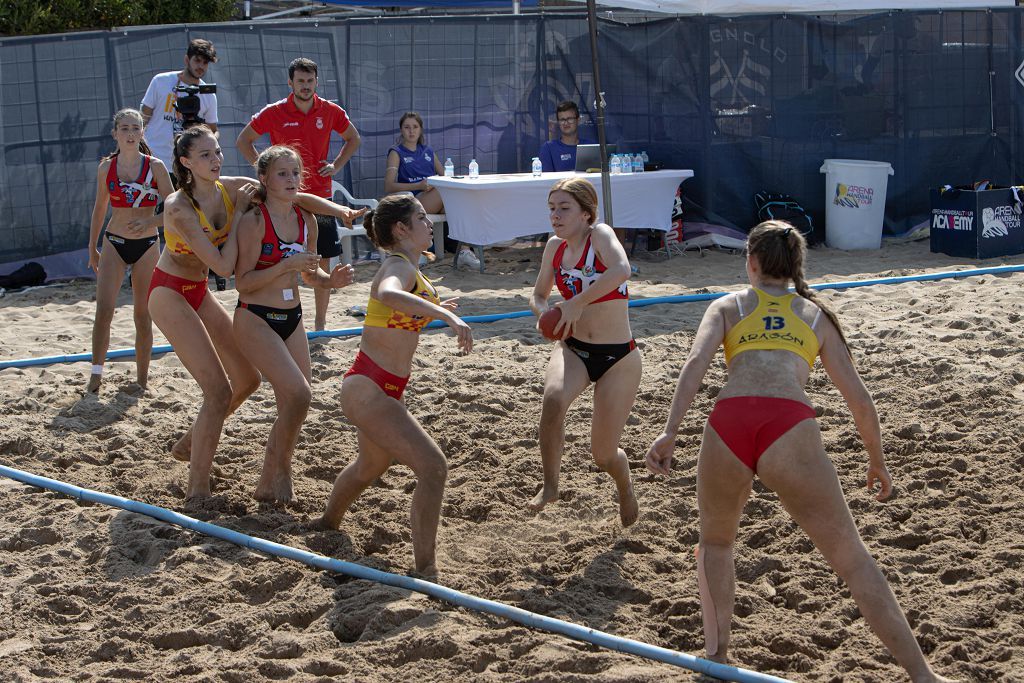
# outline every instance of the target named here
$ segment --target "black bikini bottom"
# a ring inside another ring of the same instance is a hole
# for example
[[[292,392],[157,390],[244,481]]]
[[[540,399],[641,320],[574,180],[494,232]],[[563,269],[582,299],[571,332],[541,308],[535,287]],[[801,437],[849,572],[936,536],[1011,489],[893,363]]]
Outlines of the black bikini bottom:
[[[105,234],[107,240],[115,249],[125,264],[131,265],[137,262],[158,240],[158,236],[135,239],[126,238],[108,233]]]
[[[253,304],[244,303],[239,301],[236,308],[244,308],[250,311],[264,321],[281,339],[286,341],[301,323],[302,315],[301,305],[288,309],[282,309]]]
[[[614,344],[594,344],[583,342],[573,337],[565,339],[566,344],[582,361],[592,382],[597,382],[610,368],[637,347],[634,339],[626,343]]]

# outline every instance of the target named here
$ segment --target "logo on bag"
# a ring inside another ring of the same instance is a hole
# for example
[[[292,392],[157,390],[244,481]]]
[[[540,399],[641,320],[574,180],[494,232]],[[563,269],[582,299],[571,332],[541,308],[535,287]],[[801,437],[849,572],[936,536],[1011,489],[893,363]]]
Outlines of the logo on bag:
[[[864,206],[870,206],[873,201],[874,189],[869,187],[837,183],[834,197],[833,204],[850,208],[858,208]]]
[[[932,229],[943,230],[970,231],[973,230],[974,217],[974,212],[960,209],[946,209],[941,211],[937,210],[933,211]]]
[[[1006,237],[1010,230],[1020,229],[1020,216],[1016,214],[1011,206],[999,206],[997,207],[986,207],[982,209],[982,238]]]

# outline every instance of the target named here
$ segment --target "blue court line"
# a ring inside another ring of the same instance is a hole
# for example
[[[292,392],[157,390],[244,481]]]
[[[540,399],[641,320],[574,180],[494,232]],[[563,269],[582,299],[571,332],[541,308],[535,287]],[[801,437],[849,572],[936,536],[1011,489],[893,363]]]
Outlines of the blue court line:
[[[300,562],[319,569],[422,593],[470,609],[509,619],[533,628],[548,631],[624,653],[636,655],[738,683],[787,683],[786,679],[714,662],[683,653],[629,639],[471,595],[427,581],[374,569],[359,564],[328,557],[248,535],[177,513],[168,509],[92,490],[0,465],[0,474],[20,482],[57,492],[78,499],[102,504],[141,514],[247,548],[275,556]]]
[[[1024,265],[1014,265],[956,271],[828,283],[810,284],[810,289],[848,289],[858,287],[926,281],[994,274],[1004,274],[1024,271]],[[91,353],[72,354],[0,361],[0,370],[6,369],[79,362],[91,362]],[[629,300],[629,307],[641,307],[653,305],[709,301],[726,296],[729,292],[666,296]],[[509,319],[532,316],[532,310],[495,314],[467,316],[461,318],[468,323],[488,323]],[[362,333],[362,327],[307,332],[307,339],[356,336]],[[130,358],[135,356],[135,349],[119,349],[107,352],[106,359]],[[173,352],[171,344],[153,346],[152,354],[156,355]],[[447,326],[443,321],[434,320],[425,327],[435,329]]]

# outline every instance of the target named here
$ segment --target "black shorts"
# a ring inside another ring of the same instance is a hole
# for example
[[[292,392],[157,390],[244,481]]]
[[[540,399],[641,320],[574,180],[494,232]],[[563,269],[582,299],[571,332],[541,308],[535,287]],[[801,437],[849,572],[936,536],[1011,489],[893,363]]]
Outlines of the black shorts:
[[[340,255],[342,250],[338,227],[335,217],[322,215],[315,215],[318,227],[317,253],[323,258],[332,258]]]

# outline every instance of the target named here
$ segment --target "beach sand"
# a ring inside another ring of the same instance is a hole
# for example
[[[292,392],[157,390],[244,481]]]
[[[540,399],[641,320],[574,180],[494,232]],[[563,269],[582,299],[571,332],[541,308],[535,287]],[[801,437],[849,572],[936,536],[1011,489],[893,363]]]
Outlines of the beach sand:
[[[574,641],[411,593],[266,556],[125,511],[75,500],[0,477],[0,667],[4,680],[349,681],[690,681],[684,670]],[[682,428],[672,477],[648,474],[642,456],[663,425],[677,375],[707,303],[632,308],[631,320],[644,360],[643,380],[621,444],[629,457],[642,512],[634,527],[621,528],[612,482],[589,459],[590,391],[568,413],[561,501],[534,515],[525,506],[542,481],[537,436],[544,372],[550,349],[527,318],[475,325],[475,351],[463,358],[445,331],[424,333],[407,394],[409,408],[446,453],[450,469],[438,542],[441,585],[662,647],[702,655],[703,641],[693,550],[698,538],[694,461],[703,425],[725,373],[719,354]],[[969,681],[1024,680],[1024,394],[1023,273],[826,291],[821,296],[839,313],[866,384],[877,402],[895,495],[881,504],[865,491],[866,456],[847,409],[819,365],[807,387],[859,530],[888,578],[924,650],[940,672]],[[276,404],[266,383],[226,423],[213,471],[214,501],[202,510],[189,509],[182,498],[187,466],[170,458],[168,448],[195,418],[199,389],[173,353],[154,360],[148,392],[138,394],[131,361],[109,362],[100,395],[84,395],[87,362],[0,371],[0,464],[165,507],[256,536],[384,570],[406,574],[412,563],[408,510],[414,481],[409,470],[396,466],[363,494],[337,532],[311,531],[307,525],[322,512],[335,475],[355,456],[355,434],[337,405],[340,380],[355,355],[358,337],[313,341],[313,403],[294,458],[295,505],[261,508],[252,498]],[[736,552],[738,587],[731,654],[740,666],[800,681],[892,681],[906,678],[866,626],[847,590],[765,487],[756,482],[740,526]],[[84,281],[12,293],[0,298],[0,360],[88,351],[95,285]],[[445,296],[461,296],[463,315],[525,310],[541,249],[488,250],[488,273],[455,272],[445,263],[427,268]],[[810,251],[807,272],[810,282],[855,280],[1024,262],[1023,256],[977,262],[933,254],[921,243],[887,245],[877,252]],[[737,289],[746,283],[741,256],[712,252],[660,259],[644,254],[630,286],[633,298]],[[328,328],[358,326],[345,308],[365,302],[375,264],[358,266],[358,283],[332,297]],[[111,349],[130,347],[133,336],[130,293],[123,289],[112,332]],[[214,293],[230,311],[236,293]],[[313,311],[311,291],[302,290],[306,312]]]

